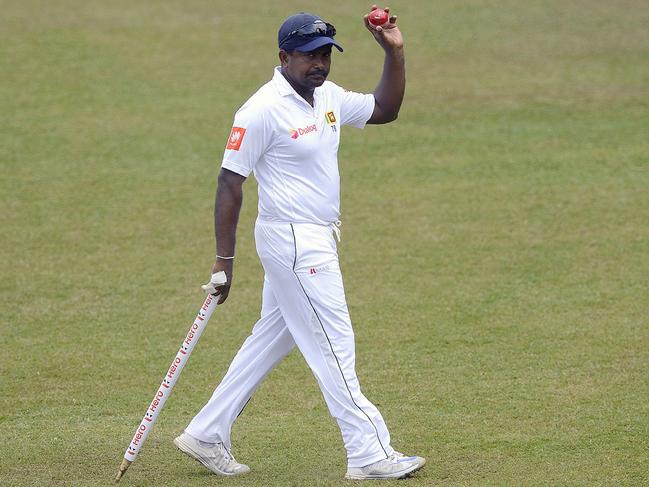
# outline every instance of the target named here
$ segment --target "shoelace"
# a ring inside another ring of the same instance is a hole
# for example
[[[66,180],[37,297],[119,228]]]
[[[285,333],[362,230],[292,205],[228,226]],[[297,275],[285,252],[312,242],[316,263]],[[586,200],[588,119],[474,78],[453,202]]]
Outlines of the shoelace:
[[[222,452],[225,459],[230,463],[232,463],[232,462],[236,463],[235,459],[229,450],[225,447],[223,443],[219,443],[219,448]]]
[[[414,457],[407,456],[400,452],[396,451],[394,451],[390,458],[399,462],[405,459],[409,459],[411,462]]]

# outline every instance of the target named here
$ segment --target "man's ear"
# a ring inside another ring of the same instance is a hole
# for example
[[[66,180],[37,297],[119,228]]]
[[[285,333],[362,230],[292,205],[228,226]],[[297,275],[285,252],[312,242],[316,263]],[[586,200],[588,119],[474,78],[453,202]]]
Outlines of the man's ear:
[[[290,56],[288,52],[284,50],[280,50],[279,53],[279,59],[282,67],[286,67],[288,63],[289,56]]]

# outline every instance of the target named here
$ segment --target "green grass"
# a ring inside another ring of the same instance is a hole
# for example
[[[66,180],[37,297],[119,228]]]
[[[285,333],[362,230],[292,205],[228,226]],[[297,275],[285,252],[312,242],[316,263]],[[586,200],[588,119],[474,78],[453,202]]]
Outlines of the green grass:
[[[457,2],[394,1],[407,44],[408,91],[400,119],[392,125],[344,132],[340,155],[343,184],[343,237],[340,254],[357,340],[357,368],[365,394],[381,408],[397,448],[426,456],[430,464],[407,485],[647,485],[649,481],[649,300],[649,10],[641,0]],[[198,285],[208,276],[213,252],[211,215],[215,179],[234,111],[270,75],[277,58],[274,40],[279,22],[305,4],[283,0],[257,6],[258,2],[0,2],[0,96],[1,292],[0,433],[5,446],[0,459],[0,485],[109,485],[129,441],[202,299]],[[251,240],[257,197],[250,181],[240,225],[235,284],[227,306],[215,315],[141,454],[122,481],[123,485],[344,485],[345,458],[340,434],[303,359],[294,352],[264,383],[234,427],[235,455],[254,469],[242,479],[218,479],[180,455],[170,442],[205,402],[258,315],[262,272]],[[368,5],[353,1],[319,5],[316,11],[336,24],[345,53],[335,56],[331,78],[350,89],[371,91],[380,73],[381,53],[358,20]]]

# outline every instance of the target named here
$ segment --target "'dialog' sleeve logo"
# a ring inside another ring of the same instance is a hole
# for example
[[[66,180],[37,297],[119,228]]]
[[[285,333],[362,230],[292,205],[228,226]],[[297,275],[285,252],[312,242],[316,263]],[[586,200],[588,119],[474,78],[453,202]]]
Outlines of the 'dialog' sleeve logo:
[[[331,128],[333,132],[337,132],[336,123],[336,118],[334,112],[335,111],[327,111],[325,115],[326,120],[328,124]]]
[[[242,143],[246,130],[245,128],[233,126],[226,147],[227,150],[234,150],[238,151]]]

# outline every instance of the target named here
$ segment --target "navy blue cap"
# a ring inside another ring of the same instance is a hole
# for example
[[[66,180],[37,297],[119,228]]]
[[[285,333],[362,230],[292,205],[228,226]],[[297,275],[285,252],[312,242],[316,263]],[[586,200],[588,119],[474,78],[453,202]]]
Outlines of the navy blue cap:
[[[306,12],[301,12],[287,18],[282,24],[278,32],[278,44],[279,48],[287,51],[297,50],[301,52],[309,52],[326,45],[333,45],[342,53],[343,49],[339,44],[334,41],[333,36],[319,35],[321,36],[306,37],[298,35],[291,35],[302,28],[307,27],[317,21],[325,22],[320,17]]]

